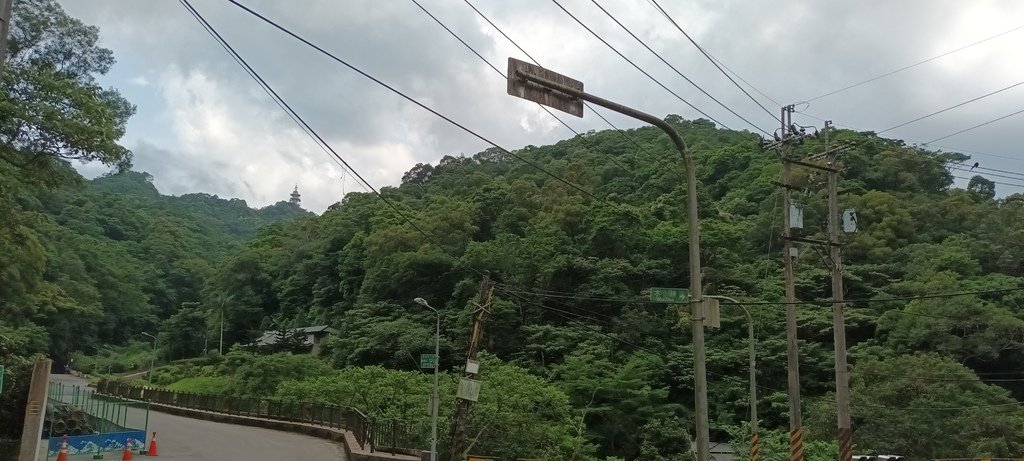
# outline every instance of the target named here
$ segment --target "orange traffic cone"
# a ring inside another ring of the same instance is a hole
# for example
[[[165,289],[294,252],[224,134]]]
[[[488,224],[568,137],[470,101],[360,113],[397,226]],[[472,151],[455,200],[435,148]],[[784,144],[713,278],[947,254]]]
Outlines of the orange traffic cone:
[[[122,456],[122,461],[132,461],[133,457],[131,449],[131,439],[127,439],[124,450]]]
[[[158,456],[158,451],[156,441],[156,432],[154,431],[148,450],[146,454],[148,456]]]
[[[68,461],[67,442],[67,438],[66,434],[63,438],[56,461]]]

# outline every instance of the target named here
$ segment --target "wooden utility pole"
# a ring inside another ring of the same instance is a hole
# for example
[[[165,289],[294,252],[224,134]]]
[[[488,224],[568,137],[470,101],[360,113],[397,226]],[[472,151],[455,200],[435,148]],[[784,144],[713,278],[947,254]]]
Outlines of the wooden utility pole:
[[[847,361],[843,294],[843,270],[839,237],[839,219],[838,192],[839,170],[836,164],[836,158],[841,149],[829,150],[826,143],[826,165],[832,169],[828,171],[828,231],[833,308],[835,365],[836,387],[839,453],[839,461],[852,461],[852,434],[850,408],[849,371]],[[831,124],[826,121],[825,129],[826,137]]]
[[[802,424],[800,393],[798,338],[797,333],[797,310],[795,290],[795,263],[798,254],[792,240],[793,217],[791,211],[792,204],[791,163],[790,154],[792,150],[792,144],[799,136],[797,132],[792,132],[792,122],[793,104],[782,108],[780,117],[781,131],[782,172],[780,181],[783,188],[783,231],[782,229],[785,288],[786,312],[787,356],[790,435],[789,440],[789,461],[803,461]]]
[[[470,363],[476,364],[478,351],[482,341],[484,324],[487,316],[490,312],[492,299],[493,289],[489,274],[485,273],[479,287],[478,298],[474,308],[470,329],[470,338],[464,377],[470,379],[475,378],[478,373],[478,369],[471,367]],[[467,445],[466,432],[471,407],[473,402],[465,399],[457,398],[455,413],[452,426],[451,461],[460,461],[464,459],[469,448]]]
[[[7,53],[7,45],[14,0],[0,0],[0,74],[2,74],[4,69]]]

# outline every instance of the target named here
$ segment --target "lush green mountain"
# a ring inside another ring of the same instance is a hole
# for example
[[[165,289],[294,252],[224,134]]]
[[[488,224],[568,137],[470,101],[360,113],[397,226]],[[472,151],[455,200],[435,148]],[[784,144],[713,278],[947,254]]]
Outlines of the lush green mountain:
[[[5,377],[5,393],[24,396],[25,369],[33,354],[46,353],[62,364],[70,354],[159,332],[163,358],[199,356],[216,341],[222,312],[227,346],[249,341],[260,330],[326,322],[341,331],[325,348],[335,372],[316,360],[282,354],[260,357],[237,350],[192,378],[213,388],[362,406],[371,414],[421,426],[427,383],[414,357],[433,349],[433,313],[410,301],[423,296],[441,311],[443,367],[453,369],[463,361],[468,320],[480,277],[487,270],[498,281],[485,332],[483,383],[486,392],[469,426],[483,447],[504,455],[589,460],[611,457],[662,461],[691,459],[693,357],[686,311],[643,301],[645,289],[687,285],[686,191],[678,154],[660,131],[594,132],[549,146],[529,146],[512,153],[493,150],[416,166],[380,197],[355,192],[317,217],[284,202],[255,211],[242,202],[205,195],[161,196],[144,173],[130,172],[131,152],[117,143],[134,108],[116,92],[94,83],[113,63],[112,52],[98,46],[99,31],[68,17],[53,0],[17,1],[7,64],[0,80],[0,357],[14,371]],[[953,188],[948,163],[967,159],[960,154],[929,151],[866,133],[833,131],[828,142],[853,145],[840,157],[842,206],[858,210],[859,231],[843,238],[855,433],[858,451],[897,453],[919,458],[1019,457],[1024,450],[1024,376],[1024,195],[995,199],[993,183],[978,175],[966,190]],[[781,270],[779,164],[776,153],[762,150],[756,136],[670,115],[697,160],[706,290],[748,301],[757,331],[758,385],[766,458],[779,458],[787,424],[785,324]],[[797,287],[800,308],[801,368],[809,460],[832,458],[834,425],[832,346],[829,277],[821,253],[806,245],[800,252]],[[742,444],[747,407],[745,316],[726,306],[721,330],[710,330],[707,338],[713,437]],[[799,169],[795,178],[808,238],[822,239],[826,204],[819,178]],[[15,436],[25,399],[0,399],[0,439]],[[73,161],[100,161],[122,172],[86,182],[67,165]],[[803,159],[826,148],[824,137],[809,139],[792,154]],[[446,377],[444,395],[453,394],[454,382]]]
[[[604,454],[651,459],[655,450],[672,460],[671,428],[689,424],[692,401],[692,355],[687,317],[676,308],[642,302],[642,293],[652,286],[687,286],[686,196],[679,156],[659,129],[643,128],[628,132],[635,145],[616,132],[600,132],[542,147],[529,146],[514,153],[560,178],[556,179],[500,151],[489,150],[470,157],[445,157],[436,165],[418,165],[405,175],[402,185],[381,192],[409,221],[374,195],[354,193],[317,218],[269,228],[216,269],[203,304],[226,308],[229,339],[242,342],[269,319],[330,324],[342,331],[328,352],[337,366],[384,364],[390,368],[415,369],[413,357],[432,348],[432,314],[410,301],[418,295],[443,308],[442,363],[451,367],[462,361],[469,311],[482,270],[491,271],[501,280],[487,331],[487,351],[560,385],[586,417],[589,433]],[[964,155],[928,151],[865,133],[833,130],[830,142],[855,145],[842,155],[842,206],[857,209],[860,230],[843,238],[848,310],[848,333],[854,377],[854,411],[859,447],[919,456],[978,452],[1011,454],[1024,448],[1021,410],[1011,394],[1024,398],[1019,372],[1024,364],[1024,206],[1017,196],[996,200],[986,178],[976,177],[969,190],[954,189],[947,163],[964,161]],[[787,427],[785,324],[781,267],[779,162],[775,151],[762,151],[755,136],[715,129],[710,123],[669,116],[697,157],[705,278],[709,292],[750,301],[757,329],[761,419],[765,428]],[[832,439],[834,424],[831,312],[825,303],[800,306],[801,371],[811,439]],[[712,418],[717,428],[740,424],[748,413],[744,315],[725,306],[723,329],[708,334]],[[803,245],[798,269],[797,298],[811,302],[830,299],[829,275],[820,251]],[[798,201],[805,205],[806,237],[823,239],[826,200],[821,180],[797,168]],[[916,432],[936,418],[984,429],[941,450],[925,450]],[[798,146],[793,155],[803,158],[825,149],[824,135]]]

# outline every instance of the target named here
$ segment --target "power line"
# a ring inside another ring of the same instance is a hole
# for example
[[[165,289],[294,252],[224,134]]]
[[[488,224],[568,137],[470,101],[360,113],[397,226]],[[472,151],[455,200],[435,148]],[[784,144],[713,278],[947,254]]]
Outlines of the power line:
[[[1015,187],[1019,187],[1024,188],[1024,184],[1018,184],[1008,183],[996,181],[993,181],[989,180],[995,184]],[[968,180],[972,179],[972,178],[961,176],[952,175],[952,177],[957,179]]]
[[[971,173],[975,171],[961,164],[951,164],[947,166],[952,170],[964,172]],[[984,172],[984,175],[1002,178],[1016,180],[1024,180],[1024,178],[1020,177],[988,172]],[[978,175],[982,175],[982,172],[978,171],[980,172],[976,172]]]
[[[1008,34],[1024,28],[1024,25],[1022,25],[998,34],[941,54],[900,68],[866,80],[805,100],[810,102],[830,96],[850,89],[855,88],[915,67],[952,54],[974,46],[994,39]]]
[[[926,145],[941,140],[946,139],[983,126],[1014,116],[1019,114],[1024,113],[1024,109],[993,119],[947,135],[925,142]]]
[[[341,168],[344,174],[348,167],[338,159],[338,155],[331,150],[330,146],[325,146],[322,141],[301,118],[297,116],[283,100],[223,38],[188,2],[178,1],[186,8],[199,23],[218,43],[257,83],[278,107],[282,109],[297,126],[314,141],[317,146],[328,155],[331,160]],[[359,182],[364,191],[369,192],[366,184]]]
[[[595,0],[591,0],[599,9],[621,28],[624,30],[645,48],[653,54],[662,62],[670,68],[677,74],[714,101],[722,107],[751,126],[767,135],[771,136],[771,134],[747,119],[719,100],[676,68],[640,38]]]
[[[992,168],[984,167],[980,166],[970,166],[971,169],[976,170],[980,170],[996,172],[1014,175],[1021,177],[1019,178],[1012,178],[1015,179],[1020,179],[1024,180],[1024,172],[1018,172],[1007,170],[998,169]],[[966,167],[969,166],[962,162],[957,162],[953,164],[956,165]]]
[[[948,111],[968,104],[988,97],[1024,84],[1024,81],[1022,81],[977,97],[945,108],[911,120],[877,132],[876,134],[881,134],[928,118]]]
[[[751,100],[775,120],[779,120],[778,116],[767,108],[754,98],[727,73],[719,65],[719,60],[711,56],[711,54],[698,44],[660,5],[656,0],[649,0],[649,2],[685,36],[715,67]],[[772,99],[752,85],[744,80],[745,83],[770,100]]]
[[[583,301],[636,304],[666,304],[663,302],[640,298],[615,298],[585,297],[566,292],[548,291],[530,291],[519,289],[509,285],[497,284],[504,292],[560,299],[571,299]],[[1002,293],[1024,291],[1024,287],[1013,288],[956,292],[938,293],[923,295],[901,296],[873,298],[845,299],[844,303],[868,303],[909,300],[944,298],[961,296]],[[789,304],[810,305],[831,305],[832,300],[819,300],[815,301],[797,301],[793,303],[782,301],[745,301],[740,304],[746,305],[785,305]]]
[[[646,76],[675,97],[705,117],[709,119],[725,129],[731,130],[732,129],[712,117],[683,98],[658,80],[627,57],[570,12],[557,0],[552,0],[560,9],[568,15],[581,26],[618,55]]]
[[[536,59],[507,34],[488,17],[484,14],[469,0],[463,0],[474,12],[535,64],[542,67],[541,63]],[[635,147],[660,163],[666,164],[665,161],[651,152],[621,129],[616,126],[597,110],[597,108],[584,101],[583,104],[608,125],[621,135],[625,139],[634,145]],[[682,174],[671,165],[669,165],[669,171],[673,171],[683,180]],[[641,187],[645,186],[650,180],[647,180]]]
[[[441,21],[416,0],[410,0],[432,19],[469,50],[498,74],[502,79],[506,78],[505,74]],[[572,132],[572,133],[589,147],[594,148],[582,135],[541,103],[536,104],[543,110]],[[631,170],[620,163],[610,154],[601,151],[599,152],[616,165],[633,175]]]
[[[353,65],[296,33],[235,0],[227,0],[232,4],[326,56],[397,95],[478,139],[512,157],[528,165],[561,183],[599,202],[633,217],[642,222],[642,218],[629,211],[598,197],[585,189],[558,176],[535,163],[499,145],[493,141],[399,90],[394,87]]]
[[[425,240],[439,249],[456,262],[461,261],[443,246],[437,243],[391,201],[382,194],[367,181],[310,126],[245,60],[191,4],[188,0],[180,0],[181,3],[196,19],[247,72],[276,100],[283,109],[291,115],[296,122],[301,124],[321,145],[329,151],[330,155],[343,164],[345,168],[389,207],[414,229],[423,236]],[[475,269],[469,268],[474,271],[480,273]]]

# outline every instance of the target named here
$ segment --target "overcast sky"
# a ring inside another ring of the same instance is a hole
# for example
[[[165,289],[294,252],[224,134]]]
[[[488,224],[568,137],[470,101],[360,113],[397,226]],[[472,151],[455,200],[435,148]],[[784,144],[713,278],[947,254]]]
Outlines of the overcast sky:
[[[117,88],[139,108],[122,142],[135,153],[135,169],[153,174],[158,188],[167,194],[202,192],[245,199],[254,208],[285,200],[297,183],[306,209],[319,212],[359,186],[291,121],[175,0],[60,0],[70,14],[101,29],[102,45],[113,50],[119,62],[101,83]],[[775,102],[798,103],[1024,25],[1024,3],[1016,0],[816,1],[660,0],[660,4],[701,46]],[[536,105],[507,96],[504,79],[460,44],[410,0],[242,0],[251,7],[382,80],[508,148],[547,144],[573,135]],[[444,155],[473,154],[489,146],[222,0],[194,0],[194,5],[249,63],[374,187],[393,185],[417,162],[435,162]],[[878,131],[1024,80],[1024,28],[879,80],[798,106],[800,123],[822,125],[817,116],[847,127]],[[693,119],[701,116],[625,62],[549,0],[469,0],[544,66],[583,81],[587,91],[660,116],[674,114]],[[773,119],[734,87],[648,0],[596,0],[691,80],[762,129],[773,131]],[[559,0],[567,9],[632,60],[679,95],[730,128],[757,131],[699,92],[631,38],[590,0]],[[884,134],[922,143],[1024,109],[1024,85]],[[981,166],[1024,174],[1024,159],[1017,138],[1024,121],[1024,113],[932,144],[945,150],[971,151]],[[526,58],[461,0],[417,0],[504,73],[507,57]],[[992,180],[1021,186],[997,185],[999,195],[1024,192],[1024,175],[985,172]],[[559,115],[577,131],[610,128],[589,110],[583,119]],[[618,127],[637,127],[638,122],[605,113]],[[779,105],[749,89],[774,114]],[[92,176],[105,170],[90,164],[81,170]]]

